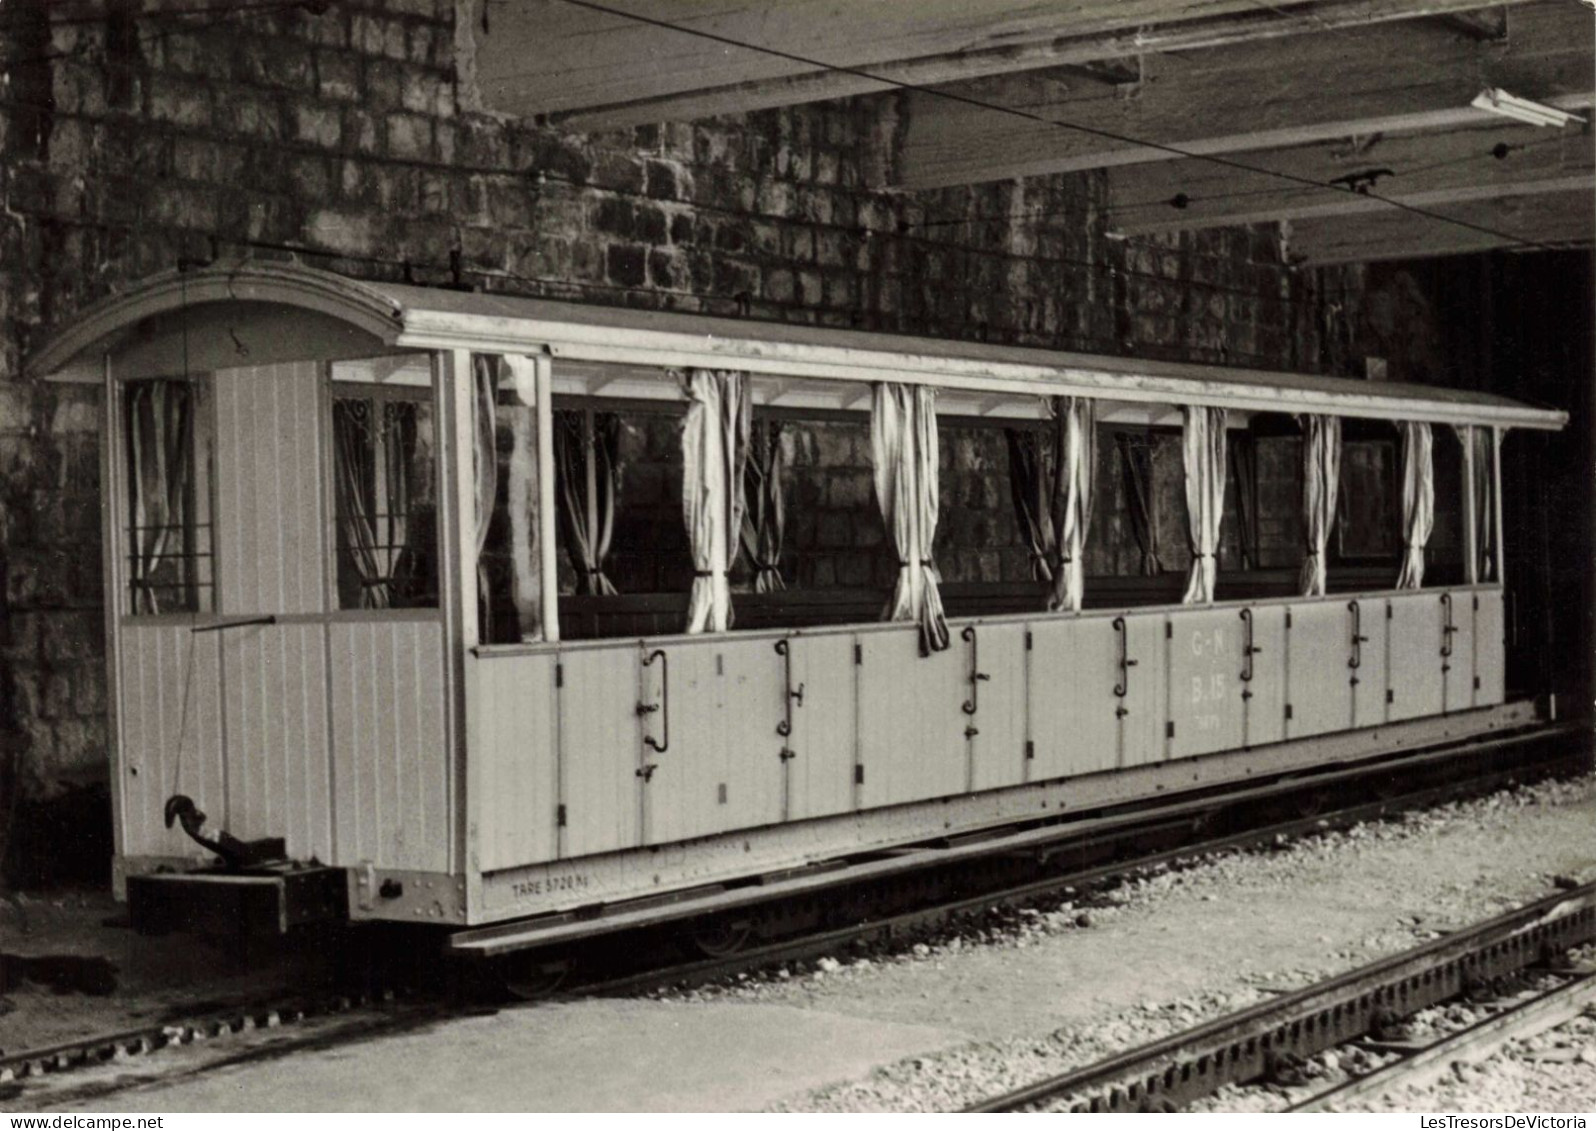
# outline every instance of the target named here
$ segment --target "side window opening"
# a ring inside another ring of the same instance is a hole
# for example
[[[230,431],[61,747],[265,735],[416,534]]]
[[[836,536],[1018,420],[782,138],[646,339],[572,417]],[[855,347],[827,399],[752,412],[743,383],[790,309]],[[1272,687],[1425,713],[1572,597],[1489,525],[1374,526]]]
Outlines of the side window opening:
[[[128,507],[125,519],[128,610],[134,615],[212,612],[215,606],[215,590],[211,490],[214,471],[214,433],[208,382],[203,379],[162,379],[131,381],[124,386],[122,407]]]
[[[331,406],[331,440],[336,598],[339,610],[372,610],[438,607],[437,531],[437,435],[430,366],[425,357],[334,364]]]

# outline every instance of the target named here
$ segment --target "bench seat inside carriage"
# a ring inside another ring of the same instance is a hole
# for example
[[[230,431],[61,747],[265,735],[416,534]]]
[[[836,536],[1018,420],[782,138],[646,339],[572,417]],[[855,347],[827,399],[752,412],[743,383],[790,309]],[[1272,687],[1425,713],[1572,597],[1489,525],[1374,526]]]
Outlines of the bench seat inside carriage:
[[[387,919],[465,928],[722,884],[951,835],[1015,828],[1075,811],[1536,727],[1545,708],[1508,686],[1500,460],[1511,429],[1559,429],[1564,414],[1458,391],[609,309],[349,280],[295,265],[255,263],[156,277],[87,311],[32,358],[34,371],[103,391],[107,618],[112,682],[116,877],[147,921],[163,926],[244,918],[275,931],[307,918]],[[1259,478],[1259,452],[1289,452],[1287,489]],[[828,528],[811,517],[818,506],[846,515]]]

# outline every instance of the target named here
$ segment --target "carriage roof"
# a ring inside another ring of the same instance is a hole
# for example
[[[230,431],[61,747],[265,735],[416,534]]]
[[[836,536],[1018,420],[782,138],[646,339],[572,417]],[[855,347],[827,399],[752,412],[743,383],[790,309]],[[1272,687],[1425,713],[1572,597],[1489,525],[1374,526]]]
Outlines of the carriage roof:
[[[984,412],[1040,396],[1079,395],[1142,404],[1207,404],[1245,412],[1326,413],[1345,417],[1545,429],[1563,428],[1568,415],[1494,395],[1451,388],[1111,356],[690,314],[603,307],[490,293],[354,279],[292,263],[250,261],[153,276],[80,312],[30,359],[29,371],[58,381],[101,381],[100,355],[204,326],[204,314],[235,303],[275,319],[279,337],[303,327],[316,338],[315,356],[352,356],[378,348],[548,354],[576,369],[597,364],[633,369],[695,366],[744,370],[764,379],[764,397],[796,405],[846,407],[855,400],[845,384],[885,380],[929,384],[979,395]]]

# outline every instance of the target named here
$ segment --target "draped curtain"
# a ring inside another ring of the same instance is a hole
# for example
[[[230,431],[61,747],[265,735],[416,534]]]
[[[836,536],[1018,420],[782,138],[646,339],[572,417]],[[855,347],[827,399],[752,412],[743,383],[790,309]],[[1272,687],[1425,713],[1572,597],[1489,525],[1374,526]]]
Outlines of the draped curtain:
[[[474,542],[478,584],[478,602],[481,628],[480,639],[491,640],[492,606],[490,581],[483,555],[493,515],[498,482],[496,409],[500,359],[491,355],[472,355],[473,388],[473,424]]]
[[[1472,469],[1475,531],[1476,579],[1481,582],[1493,581],[1496,571],[1495,538],[1495,486],[1494,459],[1496,446],[1500,441],[1501,432],[1493,427],[1462,425],[1454,429],[1469,458]]]
[[[742,545],[754,571],[754,591],[760,593],[779,591],[787,588],[779,568],[785,530],[784,489],[786,458],[782,442],[783,425],[775,420],[753,427],[744,480],[746,510],[740,533]]]
[[[379,557],[376,492],[376,450],[374,431],[379,425],[374,419],[374,401],[341,398],[334,401],[333,434],[335,453],[335,485],[338,520],[346,549],[354,566],[360,589],[358,608],[387,608],[391,603],[392,579]]]
[[[154,614],[160,612],[155,575],[175,539],[182,537],[186,514],[186,499],[193,472],[191,464],[193,417],[193,394],[185,382],[173,380],[150,380],[129,384],[127,396],[132,543],[130,587],[133,614]]]
[[[1189,531],[1192,561],[1183,603],[1190,604],[1211,603],[1214,599],[1217,577],[1217,555],[1225,489],[1226,455],[1225,409],[1216,407],[1188,406],[1184,409],[1182,446]]]
[[[1235,430],[1228,434],[1227,443],[1230,475],[1236,486],[1238,538],[1242,570],[1250,570],[1260,568],[1258,529],[1258,448],[1256,436],[1244,430]]]
[[[1145,576],[1155,576],[1163,572],[1163,565],[1152,511],[1150,453],[1147,444],[1121,432],[1116,437],[1116,445],[1119,453],[1128,515],[1132,532],[1141,554],[1141,573]]]
[[[603,570],[610,550],[619,474],[617,455],[621,425],[616,414],[563,411],[556,414],[553,453],[556,476],[557,515],[561,534],[576,574],[577,595],[612,595],[618,591]]]
[[[939,590],[939,578],[932,559],[939,505],[938,468],[939,458],[934,388],[896,383],[876,383],[874,390],[871,429],[872,456],[876,494],[886,528],[891,534],[900,561],[894,592],[883,614],[884,621],[918,621],[921,655],[949,648],[948,630]]]
[[[1053,497],[1054,525],[1058,532],[1058,567],[1053,576],[1047,607],[1051,611],[1079,611],[1082,605],[1084,586],[1084,547],[1090,525],[1093,496],[1093,479],[1096,463],[1096,403],[1087,397],[1056,397],[1052,402],[1057,441]]]
[[[1402,438],[1403,484],[1402,491],[1402,518],[1405,550],[1396,588],[1416,589],[1422,587],[1425,567],[1424,550],[1433,529],[1434,515],[1433,431],[1428,423],[1403,422],[1400,426]]]
[[[1305,596],[1321,596],[1327,593],[1326,547],[1335,520],[1340,472],[1341,448],[1341,422],[1339,417],[1311,413],[1300,418],[1303,434],[1303,481],[1302,512],[1306,544],[1306,552],[1300,575],[1300,591]]]
[[[521,355],[506,355],[502,360],[516,394],[517,404],[511,419],[513,441],[508,469],[507,504],[510,529],[511,597],[516,613],[518,635],[523,642],[542,639],[540,528],[538,518],[539,481],[539,454],[537,446],[537,417],[536,367],[532,359]]]
[[[686,390],[689,402],[682,433],[683,475],[682,505],[695,571],[689,602],[686,631],[690,634],[727,631],[731,627],[732,613],[728,573],[737,553],[745,509],[745,478],[751,434],[751,403],[747,373],[693,369],[686,374]]]
[[[1055,579],[1053,566],[1058,562],[1058,545],[1053,517],[1056,476],[1047,457],[1042,434],[1033,429],[1005,428],[1005,436],[1008,454],[1009,486],[1017,523],[1029,549],[1032,580],[1051,582]]]

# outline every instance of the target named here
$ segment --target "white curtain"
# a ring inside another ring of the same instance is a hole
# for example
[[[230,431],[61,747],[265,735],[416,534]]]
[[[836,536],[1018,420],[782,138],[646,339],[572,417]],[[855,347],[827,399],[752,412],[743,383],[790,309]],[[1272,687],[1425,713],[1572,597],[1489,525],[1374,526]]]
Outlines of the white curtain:
[[[874,389],[871,435],[875,488],[884,523],[892,538],[899,558],[899,572],[892,597],[883,614],[884,621],[918,621],[922,655],[949,647],[948,631],[932,555],[939,509],[938,448],[934,388],[893,383],[877,383]]]
[[[1493,581],[1496,570],[1495,551],[1495,488],[1494,459],[1496,446],[1500,441],[1501,431],[1491,427],[1464,425],[1453,428],[1472,465],[1475,531],[1476,579],[1480,582]]]
[[[1400,589],[1417,589],[1422,587],[1425,567],[1424,551],[1433,529],[1434,517],[1434,486],[1432,430],[1428,423],[1403,422],[1400,426],[1402,437],[1403,485],[1402,490],[1402,515],[1405,551],[1396,587]]]
[[[538,512],[539,488],[539,454],[537,446],[537,421],[536,366],[530,357],[507,354],[503,359],[518,400],[512,417],[513,443],[508,470],[507,505],[510,526],[511,598],[515,608],[520,639],[525,642],[542,639],[540,527]]]
[[[1214,599],[1217,577],[1217,557],[1225,491],[1226,465],[1226,413],[1223,408],[1188,406],[1184,409],[1183,457],[1189,532],[1193,559],[1182,603],[1191,604],[1211,603]]]
[[[473,355],[473,454],[475,521],[474,539],[480,615],[480,639],[491,640],[492,608],[489,578],[483,558],[497,493],[496,406],[499,358],[489,355]]]
[[[745,477],[751,434],[751,405],[747,373],[694,369],[687,372],[685,385],[689,403],[682,436],[683,468],[683,509],[695,571],[689,602],[687,633],[723,632],[731,628],[732,616],[728,571],[737,554],[745,507]]]
[[[1052,403],[1058,434],[1053,500],[1060,513],[1054,525],[1058,531],[1059,569],[1055,572],[1047,606],[1050,611],[1079,611],[1082,606],[1084,583],[1084,546],[1090,525],[1093,495],[1093,479],[1096,463],[1096,404],[1091,399],[1080,397],[1058,397]]]
[[[1326,547],[1336,514],[1341,454],[1341,422],[1338,416],[1312,414],[1301,417],[1303,436],[1303,484],[1302,511],[1307,549],[1300,573],[1300,590],[1303,596],[1321,596],[1327,593]]]
[[[762,593],[784,590],[786,585],[779,568],[785,528],[784,492],[787,457],[783,440],[783,425],[778,421],[767,421],[753,430],[744,486],[747,509],[741,531],[741,542],[754,570],[754,592]]]
[[[136,614],[153,614],[162,611],[156,592],[163,587],[177,590],[181,608],[181,583],[159,586],[155,577],[174,542],[181,542],[184,535],[186,493],[192,474],[190,454],[193,443],[193,416],[191,392],[186,383],[174,380],[149,380],[130,384],[127,396],[127,427],[131,471],[129,482],[132,515],[131,540],[135,552],[129,558],[131,611]]]

